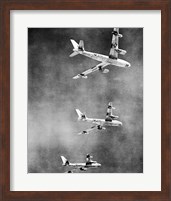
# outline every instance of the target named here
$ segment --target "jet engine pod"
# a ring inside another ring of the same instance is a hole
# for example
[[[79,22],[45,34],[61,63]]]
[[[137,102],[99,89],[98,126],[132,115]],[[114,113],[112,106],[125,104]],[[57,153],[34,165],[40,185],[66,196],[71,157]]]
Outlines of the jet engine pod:
[[[82,73],[80,75],[82,78],[87,79],[89,77],[87,76]]]
[[[86,169],[82,167],[79,169],[82,171],[86,171]]]
[[[85,130],[86,131],[82,131],[82,134],[87,134],[89,133]]]
[[[117,31],[112,31],[112,34],[121,38],[123,37],[123,35],[118,33]]]
[[[109,71],[109,69],[103,69],[102,66],[99,66],[98,70],[102,73],[108,73]]]
[[[100,125],[98,125],[97,128],[98,130],[102,130],[102,126]]]
[[[70,170],[65,173],[74,173],[72,172],[74,171]]]
[[[115,51],[119,54],[124,55],[128,52],[127,51],[122,49],[116,48]]]
[[[118,116],[110,115],[109,117],[113,120],[120,118]]]
[[[98,125],[97,128],[99,130],[105,130],[106,128],[100,125]]]
[[[109,72],[109,69],[105,69],[101,72],[104,73],[105,73],[105,74]]]

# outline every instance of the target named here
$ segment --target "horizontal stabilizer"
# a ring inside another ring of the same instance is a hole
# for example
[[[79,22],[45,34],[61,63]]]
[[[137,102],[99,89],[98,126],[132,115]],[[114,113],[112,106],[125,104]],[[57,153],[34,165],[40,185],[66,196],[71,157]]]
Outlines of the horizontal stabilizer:
[[[115,49],[115,51],[119,54],[124,55],[128,52],[127,51],[122,49],[116,48]]]
[[[79,54],[78,52],[74,52],[69,56],[72,57],[73,57]]]

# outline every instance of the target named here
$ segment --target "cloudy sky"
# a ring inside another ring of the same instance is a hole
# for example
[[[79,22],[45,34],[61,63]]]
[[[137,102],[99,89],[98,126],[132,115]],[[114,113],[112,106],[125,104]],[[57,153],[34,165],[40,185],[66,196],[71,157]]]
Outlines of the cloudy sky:
[[[83,79],[73,80],[72,77],[99,63],[89,58],[79,55],[72,58],[69,57],[73,48],[70,39],[75,39],[78,43],[80,39],[84,40],[85,50],[102,54],[108,55],[110,50],[112,34],[111,36],[112,28],[29,28],[28,31],[28,173],[62,173],[70,169],[62,166],[60,155],[63,155],[72,162],[84,162],[86,154],[89,153],[93,155],[95,160],[103,165],[97,169],[89,169],[87,173],[143,173],[143,28],[121,28],[120,33],[124,35],[119,42],[119,47],[126,50],[127,54],[119,57],[131,63],[131,68],[127,69],[112,66],[106,67],[111,71],[107,74],[103,74],[98,72],[89,75],[88,79]],[[106,130],[93,132],[89,135],[76,135],[81,131],[92,126],[90,124],[77,121],[77,115],[74,108],[78,108],[85,113],[88,117],[101,118],[105,118],[107,106],[109,102],[113,102],[115,108],[114,114],[119,115],[120,119],[123,123],[123,127],[108,127]]]

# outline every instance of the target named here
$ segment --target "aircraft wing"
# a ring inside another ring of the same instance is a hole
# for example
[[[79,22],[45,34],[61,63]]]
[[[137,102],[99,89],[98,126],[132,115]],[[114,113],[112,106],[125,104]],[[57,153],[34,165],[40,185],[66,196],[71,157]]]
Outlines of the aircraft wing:
[[[103,62],[101,63],[100,63],[97,65],[93,67],[92,67],[89,69],[73,77],[73,79],[84,78],[86,79],[88,74],[90,74],[98,70],[102,71],[101,70],[106,66],[110,64],[109,63],[105,63]]]
[[[118,58],[118,52],[115,50],[118,49],[119,37],[119,28],[114,28],[112,34],[112,38],[111,47],[109,55],[109,58],[116,59]]]
[[[86,157],[86,162],[92,162],[92,160],[93,156],[89,154],[87,154]]]
[[[84,135],[88,134],[86,135],[90,134],[91,131],[95,129],[100,130],[105,130],[106,128],[101,125],[101,122],[97,121],[92,122],[96,124],[97,125],[95,125],[90,128],[79,133],[77,134],[80,135],[86,134]]]
[[[77,134],[80,135],[86,135],[90,134],[91,131],[97,128],[97,126],[92,126],[92,127],[83,131]]]

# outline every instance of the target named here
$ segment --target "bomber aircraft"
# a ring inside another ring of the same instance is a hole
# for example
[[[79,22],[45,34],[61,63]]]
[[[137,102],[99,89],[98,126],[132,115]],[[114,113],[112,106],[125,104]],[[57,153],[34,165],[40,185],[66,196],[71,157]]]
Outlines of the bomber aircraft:
[[[123,123],[118,120],[119,117],[112,114],[112,109],[116,109],[112,106],[112,104],[110,101],[107,108],[106,118],[105,119],[101,119],[89,118],[78,109],[76,109],[76,111],[78,115],[78,120],[81,121],[87,122],[95,124],[95,125],[90,128],[83,131],[77,134],[80,134],[78,135],[85,134],[90,134],[90,130],[91,131],[95,129],[102,130],[107,129],[104,127],[109,126],[121,126],[122,124]]]
[[[94,157],[89,154],[87,154],[86,157],[86,162],[84,163],[71,163],[63,156],[61,156],[62,162],[63,162],[62,165],[65,166],[70,166],[74,169],[67,171],[67,173],[73,173],[73,170],[78,169],[82,171],[85,171],[89,168],[97,168],[101,166],[101,164],[99,163],[96,162],[98,161],[93,161],[92,158]]]
[[[94,66],[87,70],[73,77],[73,79],[84,78],[88,78],[88,76],[87,75],[93,72],[98,71],[102,72],[103,73],[108,73],[109,71],[109,69],[104,69],[106,66],[111,65],[112,65],[125,68],[129,68],[131,65],[130,63],[122,59],[120,59],[118,58],[118,54],[124,55],[126,54],[126,50],[119,49],[118,45],[119,43],[119,38],[123,37],[122,34],[119,33],[119,28],[114,28],[112,32],[112,39],[110,51],[109,56],[104,55],[96,53],[85,51],[84,46],[84,44],[83,40],[80,40],[79,45],[75,40],[71,39],[71,42],[73,46],[74,47],[73,52],[70,56],[71,57],[73,57],[79,54],[83,55],[98,61],[100,62],[102,62]]]

